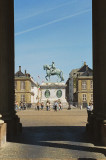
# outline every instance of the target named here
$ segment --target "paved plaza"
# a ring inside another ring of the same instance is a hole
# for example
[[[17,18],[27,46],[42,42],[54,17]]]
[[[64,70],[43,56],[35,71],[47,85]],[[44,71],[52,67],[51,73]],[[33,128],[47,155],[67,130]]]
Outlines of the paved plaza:
[[[21,135],[15,138],[13,142],[7,142],[5,146],[0,149],[0,160],[6,160],[10,159],[17,160],[22,159],[22,160],[26,159],[35,160],[33,159],[42,160],[60,160],[62,159],[67,160],[88,159],[106,159],[106,147],[94,146],[91,142],[90,144],[89,138],[87,138],[85,127],[87,122],[87,114],[86,109],[81,109],[83,110],[77,109],[67,110],[65,109],[61,111],[54,112],[53,110],[49,111],[43,110],[44,111],[39,111],[32,109],[31,110],[27,110],[19,111],[17,113],[23,126],[23,131]]]

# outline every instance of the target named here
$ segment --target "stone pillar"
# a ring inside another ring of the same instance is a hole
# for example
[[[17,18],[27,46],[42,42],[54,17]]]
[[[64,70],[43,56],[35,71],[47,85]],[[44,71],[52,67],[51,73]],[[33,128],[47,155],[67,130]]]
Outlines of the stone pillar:
[[[93,114],[91,117],[90,121],[88,122],[91,129],[92,135],[94,136],[95,142],[100,143],[98,144],[106,145],[106,140],[105,142],[106,136],[106,0],[92,0],[92,14],[93,38],[93,71],[94,93],[94,109]]]
[[[2,118],[7,125],[7,136],[10,137],[15,134],[17,133],[20,124],[19,122],[19,118],[16,116],[14,108],[14,0],[0,0],[0,113],[2,116]]]

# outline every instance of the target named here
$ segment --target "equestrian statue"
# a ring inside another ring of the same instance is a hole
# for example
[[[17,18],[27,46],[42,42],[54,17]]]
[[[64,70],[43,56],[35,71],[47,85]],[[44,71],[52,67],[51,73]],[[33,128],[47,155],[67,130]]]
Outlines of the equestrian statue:
[[[54,75],[57,75],[60,80],[60,81],[64,81],[64,78],[63,78],[63,72],[60,69],[58,69],[55,67],[55,63],[54,62],[52,62],[52,65],[45,65],[43,67],[44,70],[46,70],[46,76],[45,77],[47,81],[49,80],[50,81],[50,76],[54,76]],[[47,77],[49,77],[47,78]],[[49,79],[48,79],[49,78]]]

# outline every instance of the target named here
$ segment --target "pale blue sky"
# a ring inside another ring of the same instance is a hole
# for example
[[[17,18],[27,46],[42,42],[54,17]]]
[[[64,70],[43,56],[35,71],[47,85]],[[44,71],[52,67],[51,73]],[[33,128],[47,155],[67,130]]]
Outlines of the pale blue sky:
[[[18,66],[22,66],[23,73],[25,69],[30,73],[32,77],[34,77],[35,81],[38,81],[38,74],[40,77],[39,82],[43,81],[46,74],[43,68],[43,64],[51,64],[53,60],[57,68],[61,69],[64,74],[65,81],[68,79],[70,71],[73,69],[81,67],[83,62],[86,61],[87,65],[92,68],[92,0],[15,0],[15,31],[15,71],[18,71]]]

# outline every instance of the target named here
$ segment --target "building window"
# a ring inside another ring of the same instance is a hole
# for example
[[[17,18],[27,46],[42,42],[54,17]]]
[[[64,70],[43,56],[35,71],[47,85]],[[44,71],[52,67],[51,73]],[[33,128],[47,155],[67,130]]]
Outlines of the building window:
[[[21,90],[24,90],[25,88],[25,81],[21,81]]]
[[[15,80],[15,89],[17,89],[17,82]]]
[[[25,102],[25,95],[21,95],[21,102]]]
[[[83,94],[82,96],[82,100],[85,101],[87,100],[86,94]]]
[[[82,81],[82,89],[86,89],[87,86],[86,81]]]
[[[91,94],[91,100],[93,103],[93,94]]]
[[[93,89],[93,81],[91,79],[90,84],[90,88]]]

